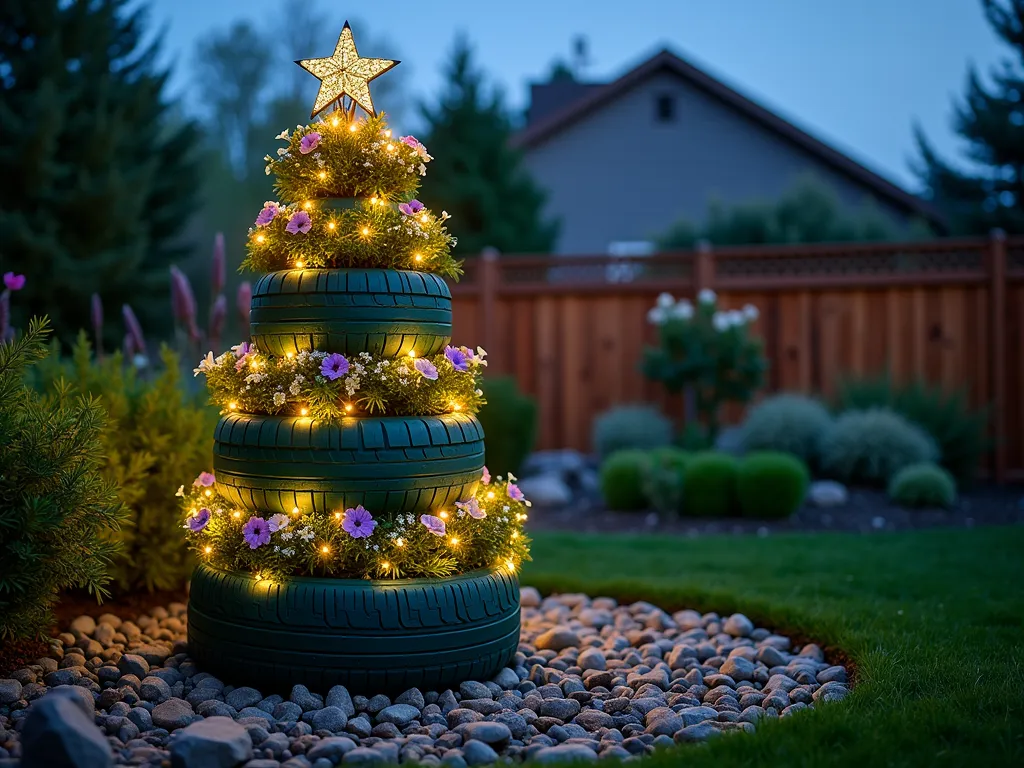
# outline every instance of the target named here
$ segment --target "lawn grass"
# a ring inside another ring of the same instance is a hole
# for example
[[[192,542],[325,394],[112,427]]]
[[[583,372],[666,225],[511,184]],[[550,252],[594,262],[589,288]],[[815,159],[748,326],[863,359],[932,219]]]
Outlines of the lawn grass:
[[[524,569],[521,581],[545,592],[581,591],[625,600],[648,599],[671,611],[686,607],[723,613],[742,611],[758,624],[823,646],[833,659],[838,653],[855,666],[855,690],[846,700],[786,720],[763,723],[755,735],[729,735],[698,746],[683,746],[654,756],[647,765],[913,766],[1024,765],[1024,527],[875,534],[788,534],[765,538],[725,537],[688,538],[537,533],[531,562]]]

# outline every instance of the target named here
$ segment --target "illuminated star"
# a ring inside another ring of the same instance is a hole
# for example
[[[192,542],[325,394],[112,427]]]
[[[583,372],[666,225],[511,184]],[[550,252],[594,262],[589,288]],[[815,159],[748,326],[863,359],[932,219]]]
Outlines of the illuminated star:
[[[311,115],[311,119],[346,94],[370,115],[376,115],[369,89],[369,82],[401,62],[377,58],[362,58],[358,54],[349,23],[346,21],[332,57],[301,60],[295,62],[322,81]]]

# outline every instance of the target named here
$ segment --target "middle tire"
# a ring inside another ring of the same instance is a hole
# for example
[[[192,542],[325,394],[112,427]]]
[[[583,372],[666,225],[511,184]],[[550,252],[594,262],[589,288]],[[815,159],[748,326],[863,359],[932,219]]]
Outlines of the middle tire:
[[[229,501],[258,512],[289,513],[295,506],[306,512],[327,512],[362,505],[372,513],[420,513],[435,510],[471,496],[476,490],[484,463],[483,428],[474,416],[455,413],[436,416],[410,417],[346,417],[333,422],[294,417],[230,414],[223,417],[215,429],[214,468],[218,489]]]

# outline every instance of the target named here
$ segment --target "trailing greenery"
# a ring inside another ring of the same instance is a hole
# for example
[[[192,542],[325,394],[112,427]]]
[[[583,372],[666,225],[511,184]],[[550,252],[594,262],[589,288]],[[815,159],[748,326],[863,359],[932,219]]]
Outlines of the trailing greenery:
[[[537,425],[537,404],[535,399],[520,392],[515,379],[511,377],[484,377],[481,383],[485,404],[476,416],[485,430],[485,451],[489,465],[503,468],[507,471],[516,474],[524,461],[532,450],[535,442]]]
[[[83,332],[69,360],[61,360],[57,349],[39,365],[34,380],[38,389],[46,391],[63,378],[76,391],[99,399],[110,419],[102,433],[103,475],[115,485],[128,513],[117,537],[121,549],[109,570],[119,591],[179,589],[187,580],[194,563],[179,534],[178,504],[167,492],[184,474],[193,475],[209,465],[212,457],[212,436],[217,420],[217,411],[201,402],[199,396],[187,394],[181,382],[178,356],[165,347],[161,352],[162,367],[148,375],[125,362],[120,353],[95,361]]]
[[[822,442],[821,469],[827,475],[847,483],[885,486],[895,473],[912,464],[935,460],[938,454],[934,441],[923,430],[889,409],[872,408],[865,410],[854,410],[841,414]]]
[[[991,445],[988,435],[989,409],[976,409],[971,407],[965,390],[948,391],[920,380],[898,385],[887,371],[875,376],[841,381],[836,401],[836,408],[842,410],[888,407],[923,429],[934,439],[939,451],[939,463],[953,474],[959,484],[968,485],[974,478]]]
[[[531,503],[523,499],[511,475],[507,481],[486,475],[475,497],[446,510],[437,510],[436,517],[405,514],[373,519],[373,525],[355,537],[346,525],[347,516],[357,510],[340,510],[332,514],[313,513],[265,516],[234,507],[216,492],[213,474],[202,474],[188,489],[180,488],[187,541],[200,560],[222,569],[247,571],[266,577],[308,576],[370,579],[445,578],[483,567],[505,567],[515,571],[529,558],[529,539],[522,530]],[[251,529],[258,524],[264,535],[258,539]]]
[[[749,454],[740,461],[736,479],[736,490],[740,513],[746,517],[764,519],[781,519],[789,517],[799,509],[805,497],[809,481],[809,474],[806,464],[798,458],[788,453],[764,451]]]
[[[447,215],[436,216],[424,209],[408,215],[379,197],[359,200],[357,207],[336,209],[323,201],[312,200],[283,207],[269,201],[262,209],[274,217],[264,225],[257,224],[248,231],[247,255],[241,267],[258,273],[295,268],[338,268],[345,267],[411,269],[439,274],[454,279],[461,277],[461,263],[451,256],[450,250],[457,242],[444,225]]]
[[[951,507],[956,499],[956,485],[953,477],[948,471],[933,463],[925,462],[904,467],[892,477],[888,487],[888,495],[894,502],[906,507]]]
[[[68,385],[59,382],[45,397],[33,391],[22,382],[28,368],[46,356],[47,320],[33,319],[23,337],[0,343],[0,641],[45,635],[52,622],[51,609],[61,590],[73,587],[84,588],[98,597],[106,596],[110,562],[121,548],[114,532],[125,515],[112,482],[101,475],[105,414],[97,399],[74,395]]]
[[[592,438],[594,450],[602,462],[615,452],[625,449],[650,449],[670,445],[672,438],[672,422],[653,406],[638,404],[627,404],[613,407],[595,417],[592,430]]]
[[[684,508],[687,515],[697,517],[724,517],[734,514],[737,509],[736,489],[738,461],[730,455],[710,451],[694,455],[687,463],[683,475],[684,499]]]
[[[209,352],[194,373],[206,375],[211,401],[222,410],[254,414],[309,416],[315,419],[334,419],[350,415],[434,415],[459,411],[476,414],[485,401],[479,382],[485,362],[482,350],[475,353],[459,347],[466,370],[459,370],[445,353],[426,358],[380,358],[364,352],[357,355],[350,361],[342,355],[316,351],[304,351],[292,357],[279,358],[261,353],[244,343],[215,358]]]
[[[642,510],[648,508],[644,489],[645,472],[648,461],[646,451],[634,449],[624,449],[611,454],[601,465],[599,473],[599,483],[602,496],[608,508],[620,511]]]
[[[666,516],[676,516],[682,512],[684,499],[684,475],[686,466],[694,454],[674,447],[666,447],[652,450],[648,453],[644,471],[643,491],[649,506]]]
[[[791,454],[813,467],[818,459],[822,439],[831,427],[833,420],[825,406],[818,399],[795,393],[785,393],[765,398],[750,411],[742,427],[743,445],[747,451],[776,451]]]

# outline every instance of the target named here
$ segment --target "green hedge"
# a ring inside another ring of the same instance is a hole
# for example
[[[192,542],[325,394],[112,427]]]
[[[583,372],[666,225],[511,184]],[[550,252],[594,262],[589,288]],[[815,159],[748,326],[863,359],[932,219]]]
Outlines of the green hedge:
[[[737,510],[736,485],[738,462],[733,456],[716,452],[706,452],[694,455],[686,464],[683,474],[684,511],[687,515],[701,517],[722,517],[734,514]]]
[[[809,474],[806,464],[794,456],[786,453],[765,451],[748,454],[741,462],[737,473],[736,486],[740,512],[744,517],[764,519],[780,519],[788,517],[797,511],[803,502],[809,482]]]
[[[600,489],[606,505],[611,509],[621,511],[643,510],[647,508],[647,500],[644,491],[644,476],[649,459],[646,452],[639,450],[623,450],[612,454],[602,465],[600,471]]]

